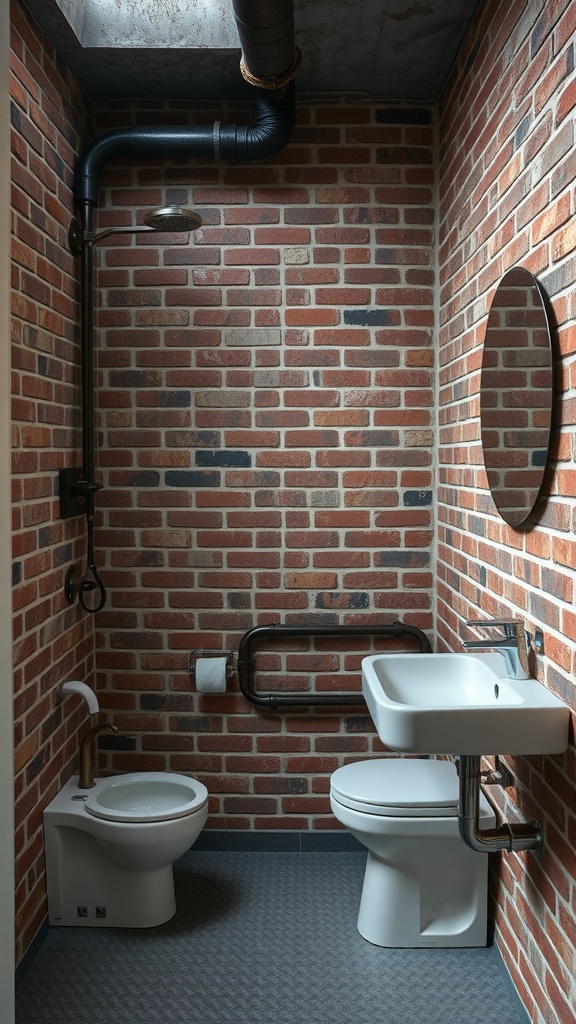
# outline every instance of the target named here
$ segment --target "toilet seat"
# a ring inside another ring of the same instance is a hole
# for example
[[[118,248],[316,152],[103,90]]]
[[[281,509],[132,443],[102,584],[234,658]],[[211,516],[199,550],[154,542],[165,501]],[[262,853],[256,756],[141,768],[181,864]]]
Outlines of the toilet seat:
[[[207,788],[195,779],[173,773],[155,772],[143,772],[130,774],[98,780],[93,790],[87,791],[84,801],[84,809],[92,816],[110,821],[140,823],[165,821],[190,815],[205,805],[208,798]]]
[[[394,817],[456,817],[458,812],[459,792],[458,778],[455,765],[449,761],[392,757],[351,763],[338,769],[331,776],[331,796],[341,804],[352,809],[375,815]]]

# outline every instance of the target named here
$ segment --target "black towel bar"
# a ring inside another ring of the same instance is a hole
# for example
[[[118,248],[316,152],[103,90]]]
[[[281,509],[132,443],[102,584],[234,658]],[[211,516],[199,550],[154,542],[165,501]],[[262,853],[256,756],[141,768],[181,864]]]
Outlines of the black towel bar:
[[[311,706],[334,705],[366,705],[362,694],[338,694],[334,693],[318,694],[291,694],[256,693],[252,688],[252,659],[251,646],[256,640],[271,639],[276,640],[283,637],[303,637],[352,636],[359,635],[390,638],[395,640],[410,637],[418,643],[420,653],[431,652],[431,646],[427,637],[420,629],[398,622],[386,625],[330,626],[267,625],[255,627],[246,632],[239,643],[238,654],[238,675],[240,688],[243,694],[252,704],[272,709],[282,705],[306,705]]]

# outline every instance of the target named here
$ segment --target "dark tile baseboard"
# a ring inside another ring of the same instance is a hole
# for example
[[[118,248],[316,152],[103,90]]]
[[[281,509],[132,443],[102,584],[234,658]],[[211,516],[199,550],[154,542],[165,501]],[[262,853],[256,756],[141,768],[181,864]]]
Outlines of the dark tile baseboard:
[[[254,832],[227,830],[210,830],[204,829],[192,849],[205,851],[254,852],[294,852],[299,853],[360,852],[365,849],[353,836],[346,832],[334,831],[322,833],[316,833],[304,831],[271,831]]]

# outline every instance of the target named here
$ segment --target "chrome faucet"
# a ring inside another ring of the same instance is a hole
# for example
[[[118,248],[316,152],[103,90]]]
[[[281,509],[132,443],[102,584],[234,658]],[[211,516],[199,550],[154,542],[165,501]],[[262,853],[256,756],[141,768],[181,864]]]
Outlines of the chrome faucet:
[[[501,651],[505,660],[508,677],[516,680],[527,679],[530,675],[528,663],[528,656],[527,641],[524,623],[518,619],[503,619],[499,620],[468,620],[465,625],[480,628],[486,631],[499,630],[496,636],[463,641],[463,648],[467,650],[479,650],[483,649]]]
[[[97,752],[96,739],[97,735],[103,732],[115,733],[119,731],[115,725],[102,724],[92,727],[81,742],[79,756],[79,777],[78,788],[83,789],[92,788],[95,784],[95,778],[97,763]]]

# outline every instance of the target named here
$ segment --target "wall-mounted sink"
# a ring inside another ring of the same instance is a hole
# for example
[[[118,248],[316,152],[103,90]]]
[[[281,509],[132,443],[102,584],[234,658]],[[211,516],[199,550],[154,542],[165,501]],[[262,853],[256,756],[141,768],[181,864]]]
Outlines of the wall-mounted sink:
[[[535,679],[513,680],[506,676],[504,659],[499,654],[476,655],[459,653],[381,654],[364,658],[362,662],[363,692],[379,736],[385,745],[399,752],[429,754],[550,754],[563,752],[567,748],[570,713],[567,706]]]

